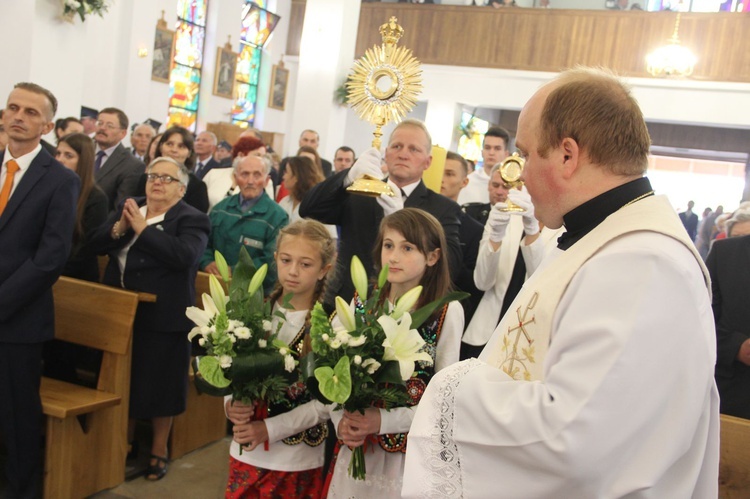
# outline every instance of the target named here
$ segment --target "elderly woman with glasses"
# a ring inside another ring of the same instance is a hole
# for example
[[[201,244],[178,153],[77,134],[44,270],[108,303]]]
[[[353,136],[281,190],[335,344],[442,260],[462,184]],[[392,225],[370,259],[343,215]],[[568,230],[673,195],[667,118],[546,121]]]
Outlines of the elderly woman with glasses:
[[[184,165],[169,157],[159,157],[147,166],[146,198],[128,198],[100,229],[92,242],[99,254],[108,253],[110,258],[103,280],[105,284],[130,290],[156,294],[156,302],[139,304],[134,325],[130,403],[129,440],[133,442],[136,419],[148,419],[153,423],[153,437],[150,462],[145,474],[148,480],[158,480],[167,473],[167,444],[173,417],[185,411],[187,393],[190,346],[186,336],[191,326],[184,309],[194,304],[194,285],[199,259],[206,247],[211,223],[206,215],[182,201],[188,182],[188,171]]]

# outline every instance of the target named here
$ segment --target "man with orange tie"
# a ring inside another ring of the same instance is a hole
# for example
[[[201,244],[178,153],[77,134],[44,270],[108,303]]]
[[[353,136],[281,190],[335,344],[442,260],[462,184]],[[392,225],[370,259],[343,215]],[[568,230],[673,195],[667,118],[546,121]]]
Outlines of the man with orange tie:
[[[7,498],[41,498],[42,472],[40,442],[42,411],[39,391],[43,342],[54,337],[54,318],[52,287],[62,270],[71,249],[77,202],[80,186],[78,176],[55,160],[40,145],[41,138],[55,127],[53,120],[57,107],[57,100],[49,90],[32,83],[17,83],[9,96],[1,119],[10,140],[6,150],[0,154],[0,437],[5,443],[8,453],[6,468],[8,487]]]

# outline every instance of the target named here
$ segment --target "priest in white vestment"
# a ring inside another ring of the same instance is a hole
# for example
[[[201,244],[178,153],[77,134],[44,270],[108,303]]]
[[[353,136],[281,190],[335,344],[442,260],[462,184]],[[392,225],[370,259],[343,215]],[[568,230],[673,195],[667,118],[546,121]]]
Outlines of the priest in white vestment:
[[[708,276],[701,259],[666,197],[655,195],[645,174],[650,141],[641,111],[627,88],[611,75],[597,70],[581,69],[566,72],[536,92],[519,117],[516,145],[526,159],[523,177],[540,222],[553,229],[566,225],[558,246],[523,287],[480,356],[446,368],[434,377],[423,396],[409,434],[403,492],[403,497],[526,498],[716,498],[718,491],[719,435],[718,396],[713,377],[716,345]]]

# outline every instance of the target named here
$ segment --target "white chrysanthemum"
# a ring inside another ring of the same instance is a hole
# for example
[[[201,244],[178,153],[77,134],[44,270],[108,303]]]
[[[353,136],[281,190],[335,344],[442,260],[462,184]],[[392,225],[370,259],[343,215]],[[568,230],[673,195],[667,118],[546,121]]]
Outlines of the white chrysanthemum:
[[[263,320],[262,325],[264,331],[269,332],[270,332],[272,328],[272,324],[271,322],[267,320]]]
[[[330,339],[329,335],[325,333],[321,335],[321,339],[326,342]]]
[[[285,347],[281,347],[280,349],[279,347],[279,353],[284,356],[289,354],[289,350]]]
[[[234,334],[230,334],[226,335],[228,336],[232,344],[236,343],[237,339]]]
[[[351,341],[352,337],[346,330],[341,329],[341,330],[336,331],[336,339],[340,341],[342,345],[346,346],[350,344],[350,339]]]
[[[370,358],[363,361],[361,365],[370,375],[374,374],[380,367],[382,364],[374,359]]]
[[[219,363],[221,368],[227,368],[231,367],[232,363],[232,357],[228,355],[223,355],[219,357]]]
[[[360,355],[355,355],[353,358],[353,362],[355,365],[359,365],[362,363],[362,359]]]
[[[239,339],[248,339],[251,337],[251,333],[250,329],[244,326],[243,326],[236,328],[234,331],[234,335]]]
[[[264,339],[259,339],[258,342],[258,346],[261,348],[266,348],[267,344],[267,341]]]
[[[294,370],[296,363],[294,359],[291,355],[285,355],[284,358],[284,367],[287,372],[291,372]]]
[[[341,342],[338,338],[334,338],[329,342],[329,346],[333,349],[337,349],[341,347],[342,343]]]

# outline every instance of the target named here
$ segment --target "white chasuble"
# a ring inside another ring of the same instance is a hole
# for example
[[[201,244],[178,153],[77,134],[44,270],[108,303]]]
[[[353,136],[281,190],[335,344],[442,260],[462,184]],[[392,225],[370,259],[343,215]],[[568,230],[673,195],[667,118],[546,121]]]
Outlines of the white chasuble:
[[[552,253],[527,282],[496,329],[481,356],[446,368],[435,376],[425,392],[410,431],[402,497],[582,498],[633,497],[716,497],[718,474],[718,397],[712,375],[716,349],[707,270],[666,197],[656,195],[619,209],[565,252]]]

